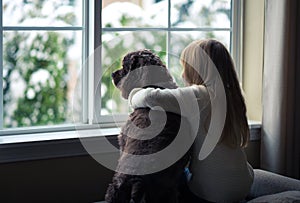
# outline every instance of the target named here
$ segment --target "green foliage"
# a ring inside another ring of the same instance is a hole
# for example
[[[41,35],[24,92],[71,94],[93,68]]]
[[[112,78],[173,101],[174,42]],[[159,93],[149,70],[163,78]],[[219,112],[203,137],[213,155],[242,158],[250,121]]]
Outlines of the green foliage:
[[[67,68],[68,65],[66,60],[66,49],[72,42],[72,40],[68,40],[58,33],[48,32],[47,33],[39,34],[32,40],[36,43],[31,44],[28,51],[24,53],[23,58],[24,64],[32,63],[34,65],[23,70],[23,75],[27,85],[25,89],[25,96],[18,99],[17,104],[17,108],[14,112],[13,119],[17,121],[19,127],[24,126],[55,124],[63,123],[66,119],[67,105],[67,100],[66,96],[67,88],[67,82],[65,79],[68,73]],[[30,81],[32,75],[41,69],[46,70],[50,76],[43,85],[40,81],[36,84],[31,84]],[[31,54],[33,50],[38,53],[42,53],[46,55],[46,57],[41,58],[37,56],[32,56]],[[34,90],[34,96],[28,96],[29,92]]]
[[[64,123],[70,115],[66,115],[68,102],[67,100],[68,84],[68,70],[69,62],[67,58],[67,53],[70,46],[74,43],[73,36],[69,36],[73,32],[54,32],[34,31],[20,32],[17,31],[13,32],[4,32],[4,69],[6,73],[4,76],[4,87],[3,91],[4,97],[4,128],[14,127],[31,126],[57,124]],[[41,15],[41,10],[45,1],[35,1],[35,3],[25,16],[27,19],[36,17],[43,18],[48,18]],[[74,13],[66,13],[62,16],[58,16],[57,19],[72,24],[75,19]],[[19,86],[17,91],[19,95],[15,96],[15,89],[12,89],[12,84],[16,84],[19,80]],[[26,18],[22,17],[19,23],[22,23]]]

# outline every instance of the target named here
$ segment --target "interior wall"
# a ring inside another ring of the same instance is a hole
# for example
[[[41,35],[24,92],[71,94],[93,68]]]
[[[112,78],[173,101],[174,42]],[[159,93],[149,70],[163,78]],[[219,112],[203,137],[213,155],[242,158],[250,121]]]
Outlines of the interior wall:
[[[0,202],[7,203],[14,202],[18,203],[25,202],[35,203],[33,202],[46,203],[88,203],[103,200],[106,189],[112,178],[113,172],[102,166],[89,156],[81,156],[79,157],[74,157],[54,159],[30,161],[5,164],[0,164]]]
[[[262,117],[262,81],[263,61],[264,29],[264,0],[244,0],[244,5],[243,44],[243,88],[245,92],[245,96],[248,114],[248,119],[252,120],[261,121]]]
[[[90,203],[103,200],[108,185],[111,181],[114,172],[101,165],[91,157],[87,155],[85,156],[59,158],[43,160],[27,161],[4,164],[0,164],[0,203],[19,203],[23,202],[38,203]],[[256,141],[251,141],[245,151],[249,162],[253,168],[259,168],[260,160],[260,140],[254,140]]]

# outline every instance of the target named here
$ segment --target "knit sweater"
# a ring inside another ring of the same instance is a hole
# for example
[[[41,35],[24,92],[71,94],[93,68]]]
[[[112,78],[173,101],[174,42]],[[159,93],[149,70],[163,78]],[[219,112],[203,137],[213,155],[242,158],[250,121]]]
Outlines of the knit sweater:
[[[194,86],[174,89],[166,89],[162,90],[158,89],[150,88],[143,89],[137,88],[132,91],[129,96],[129,103],[133,108],[146,107],[155,108],[159,107],[167,111],[183,115],[188,118],[194,127],[191,131],[196,131],[196,136],[193,149],[193,155],[190,165],[190,169],[192,176],[188,184],[189,187],[192,192],[201,198],[214,202],[235,202],[244,199],[251,187],[253,180],[253,170],[248,162],[245,154],[242,148],[232,148],[222,143],[217,144],[217,145],[209,155],[208,157],[203,160],[199,160],[198,156],[207,132],[207,121],[209,124],[211,108],[209,96],[207,89],[203,86],[192,85]],[[198,125],[195,127],[195,118],[198,114]],[[180,103],[180,108],[176,104]]]

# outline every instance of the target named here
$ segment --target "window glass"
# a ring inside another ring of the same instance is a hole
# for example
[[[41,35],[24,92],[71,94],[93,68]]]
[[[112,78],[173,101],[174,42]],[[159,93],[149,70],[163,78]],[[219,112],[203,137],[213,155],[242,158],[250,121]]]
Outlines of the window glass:
[[[43,31],[8,31],[4,32],[3,61],[3,81],[4,128],[59,124],[72,122],[72,101],[73,93],[77,80],[77,75],[79,70],[81,57],[81,44],[77,42],[81,37],[81,32],[61,31],[53,31],[49,32]]]
[[[185,0],[184,1],[180,0],[171,0],[171,25],[174,27],[178,27],[193,28],[202,27],[225,28],[230,28],[231,24],[231,0],[207,0],[203,1]]]
[[[102,15],[102,27],[112,27],[116,28],[125,27],[168,27],[168,1],[166,0],[159,1],[147,0],[125,0],[121,1],[109,0],[102,0],[102,7],[103,8]]]
[[[77,26],[82,26],[82,0],[2,0],[3,24],[5,26]]]
[[[179,61],[182,50],[190,43],[195,40],[210,38],[213,38],[218,40],[224,44],[227,48],[229,51],[230,49],[230,31],[216,31],[204,32],[196,31],[182,32],[176,31],[178,32],[171,32],[170,40],[170,44],[169,61],[170,62],[169,69],[176,82],[179,86],[184,86],[184,82],[181,76],[182,76],[182,68]]]
[[[204,38],[216,38],[226,45],[230,51],[231,45],[232,26],[231,19],[231,0],[207,0],[203,1],[183,0],[103,0],[100,9],[89,8],[88,10],[101,11],[102,15],[98,22],[102,21],[102,27],[94,29],[101,31],[94,34],[101,37],[101,46],[101,82],[97,88],[101,88],[101,98],[94,98],[89,93],[98,89],[88,90],[89,84],[93,84],[94,78],[80,65],[86,61],[84,57],[93,53],[85,53],[83,48],[94,48],[85,46],[83,39],[87,39],[93,33],[86,33],[82,23],[85,17],[90,17],[90,14],[84,15],[83,10],[83,4],[87,5],[87,1],[79,0],[2,0],[3,25],[1,29],[3,40],[2,46],[3,98],[3,128],[38,126],[49,126],[59,124],[70,124],[76,122],[85,122],[96,115],[91,115],[91,100],[95,101],[95,106],[101,107],[101,116],[105,116],[114,115],[126,114],[131,111],[126,100],[121,97],[120,91],[115,88],[112,82],[111,73],[120,68],[123,57],[129,52],[141,49],[150,49],[159,55],[180,87],[184,85],[181,76],[182,69],[179,62],[180,53],[191,41]]]
[[[0,126],[7,128],[39,126],[48,126],[60,124],[72,123],[74,117],[77,120],[82,117],[82,104],[81,93],[74,93],[75,89],[82,90],[75,87],[79,77],[83,53],[83,30],[82,26],[83,10],[82,0],[16,0],[12,1],[8,0],[3,0],[1,6],[3,25],[1,29],[3,37],[1,47],[3,55],[2,56],[3,100],[3,122]],[[62,27],[68,27],[68,29],[63,30]]]
[[[206,38],[214,38],[219,40],[225,44],[230,51],[231,21],[231,0],[206,0],[208,1],[177,0],[171,1],[170,9],[168,9],[168,0],[150,0],[145,1],[137,0],[128,1],[110,0],[104,0],[102,3],[102,25],[104,32],[102,34],[102,66],[103,70],[101,88],[102,92],[101,105],[101,115],[128,113],[129,108],[126,100],[122,99],[120,92],[116,89],[112,83],[111,73],[115,70],[121,67],[121,61],[123,56],[130,51],[135,51],[139,49],[146,48],[159,52],[166,64],[175,80],[180,86],[184,85],[181,76],[182,71],[179,62],[179,56],[184,47],[194,40]],[[154,28],[156,30],[150,32],[142,31],[144,29]],[[119,32],[114,32],[114,28],[117,28]],[[169,58],[165,56],[169,51]],[[128,28],[131,28],[130,32],[128,32]],[[209,31],[204,31],[207,27]],[[167,24],[170,20],[171,24]]]

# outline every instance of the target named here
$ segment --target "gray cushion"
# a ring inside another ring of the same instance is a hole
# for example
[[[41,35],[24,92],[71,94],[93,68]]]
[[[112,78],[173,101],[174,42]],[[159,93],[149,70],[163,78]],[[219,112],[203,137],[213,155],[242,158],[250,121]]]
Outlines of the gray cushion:
[[[275,194],[262,196],[254,199],[250,201],[247,202],[250,203],[300,203],[300,191],[288,191],[284,192],[278,193]]]
[[[270,172],[263,170],[255,169],[254,172],[254,181],[250,192],[248,198],[253,199],[257,197],[279,193],[287,191],[300,191],[300,180],[295,179],[280,175]]]

